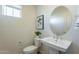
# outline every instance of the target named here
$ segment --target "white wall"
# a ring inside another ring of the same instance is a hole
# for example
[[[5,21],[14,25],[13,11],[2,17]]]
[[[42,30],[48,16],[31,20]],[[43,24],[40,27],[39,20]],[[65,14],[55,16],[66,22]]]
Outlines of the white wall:
[[[33,6],[29,5],[31,6],[27,5],[22,7],[23,8],[22,11],[22,18],[7,17],[0,17],[0,51],[8,51],[14,53],[21,53],[22,49],[27,46],[31,45],[33,42],[33,33],[35,29],[35,21],[36,13],[35,6]],[[20,44],[18,43],[21,42]]]
[[[49,18],[51,14],[53,11],[57,6],[53,5],[40,5],[38,6],[37,7],[37,16],[42,15],[43,13],[44,17],[44,27],[45,27],[43,31],[41,32],[43,32],[42,37],[46,37],[51,36],[53,37],[54,35],[51,31],[49,27]],[[66,53],[79,53],[79,29],[75,29],[74,24],[73,22],[73,25],[71,29],[70,28],[69,32],[62,36],[64,40],[65,39],[72,40],[72,45],[71,46]],[[66,7],[70,10],[73,16],[74,23],[76,19],[76,17],[75,19],[76,14],[78,11],[77,10],[78,6],[70,5],[71,6],[68,5],[66,6],[64,7]]]

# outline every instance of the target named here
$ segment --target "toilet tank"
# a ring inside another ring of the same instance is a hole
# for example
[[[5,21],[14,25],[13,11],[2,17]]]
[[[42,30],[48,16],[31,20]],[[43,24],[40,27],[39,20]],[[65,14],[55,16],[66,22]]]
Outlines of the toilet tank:
[[[41,45],[40,38],[34,38],[34,42],[35,46],[40,47]]]

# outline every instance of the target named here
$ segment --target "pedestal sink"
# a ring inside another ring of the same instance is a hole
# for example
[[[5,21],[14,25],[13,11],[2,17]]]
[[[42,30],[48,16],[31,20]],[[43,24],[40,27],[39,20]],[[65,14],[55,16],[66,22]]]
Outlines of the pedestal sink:
[[[66,52],[66,51],[69,47],[71,45],[72,41],[68,40],[60,39],[59,38],[56,42],[55,38],[51,37],[47,37],[49,38],[39,39],[42,41],[40,42],[46,45],[46,46],[56,49],[57,51]]]

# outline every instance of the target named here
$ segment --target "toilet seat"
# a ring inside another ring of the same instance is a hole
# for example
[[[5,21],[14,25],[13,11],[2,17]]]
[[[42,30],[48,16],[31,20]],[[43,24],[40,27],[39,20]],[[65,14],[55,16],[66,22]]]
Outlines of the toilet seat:
[[[37,47],[33,45],[29,46],[25,48],[24,47],[24,51],[23,49],[24,53],[30,54],[31,53],[32,53],[37,50],[38,47]]]
[[[34,45],[33,45],[26,47],[23,49],[23,53],[28,54],[37,54],[38,50],[38,49],[41,45],[39,38],[34,38]]]

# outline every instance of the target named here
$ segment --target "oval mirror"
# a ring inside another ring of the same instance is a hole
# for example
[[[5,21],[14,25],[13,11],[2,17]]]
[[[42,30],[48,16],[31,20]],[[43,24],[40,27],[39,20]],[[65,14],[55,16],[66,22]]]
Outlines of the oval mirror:
[[[64,6],[60,6],[56,8],[55,8],[52,14],[51,15],[49,25],[50,23],[50,27],[54,34],[58,35],[56,36],[65,35],[63,34],[67,33],[71,26],[72,22],[72,15],[70,11],[65,7]]]

